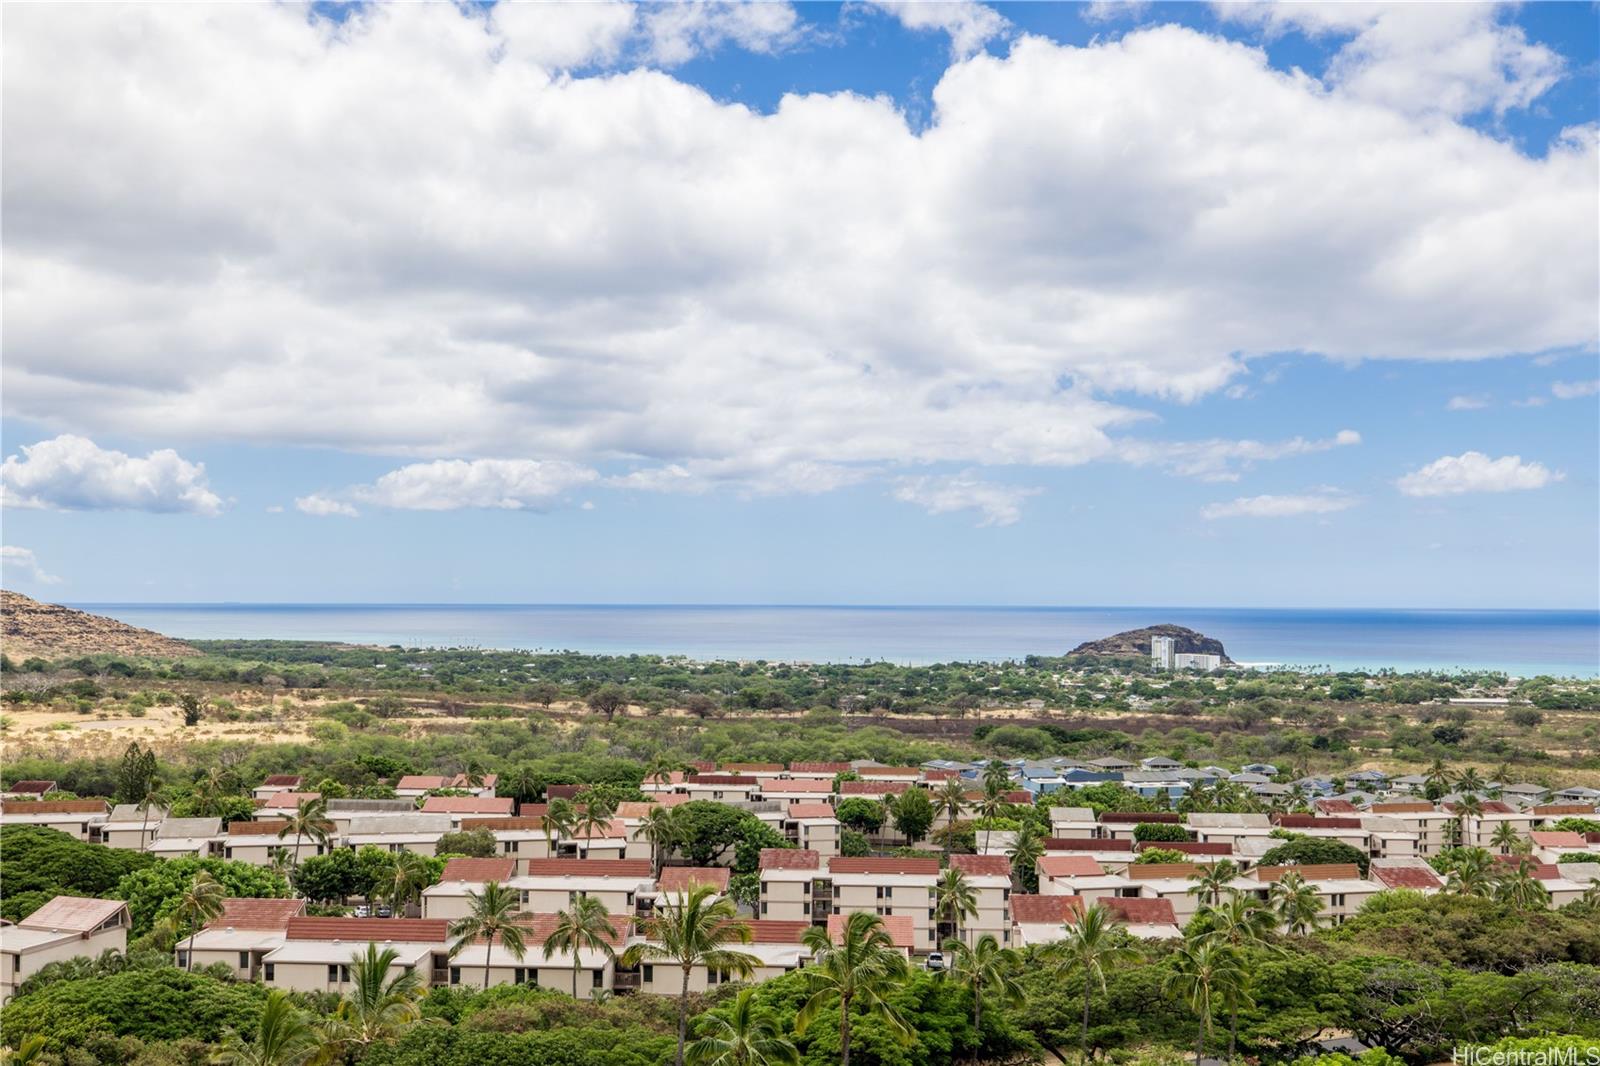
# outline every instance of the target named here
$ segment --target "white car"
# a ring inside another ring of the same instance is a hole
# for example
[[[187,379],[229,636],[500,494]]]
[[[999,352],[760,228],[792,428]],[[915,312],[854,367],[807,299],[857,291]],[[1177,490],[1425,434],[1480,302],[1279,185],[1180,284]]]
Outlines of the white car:
[[[941,952],[936,951],[930,953],[927,957],[925,964],[926,969],[932,971],[941,971],[945,969],[945,963],[944,958]]]

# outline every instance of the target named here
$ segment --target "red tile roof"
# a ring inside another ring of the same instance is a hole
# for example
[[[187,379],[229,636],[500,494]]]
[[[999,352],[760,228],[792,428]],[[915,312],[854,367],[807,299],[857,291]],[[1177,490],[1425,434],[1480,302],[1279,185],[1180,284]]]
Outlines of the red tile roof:
[[[843,781],[839,787],[839,795],[844,796],[858,795],[873,796],[888,794],[900,794],[909,790],[912,786],[911,782],[890,780],[870,781]]]
[[[541,831],[545,829],[539,816],[526,815],[518,817],[471,818],[463,817],[460,823],[462,830],[485,828],[493,831],[504,830],[525,830]],[[523,812],[528,811],[531,805],[524,805]]]
[[[849,762],[808,761],[790,763],[789,772],[794,773],[820,774],[824,773],[836,775],[850,770]]]
[[[1417,801],[1407,801],[1405,802],[1396,802],[1374,803],[1368,807],[1369,813],[1380,814],[1393,814],[1424,813],[1435,812],[1433,803]]]
[[[735,762],[722,764],[720,768],[723,772],[731,774],[776,774],[785,770],[782,763],[756,762]]]
[[[950,858],[951,867],[959,869],[970,875],[985,876],[1000,876],[1009,877],[1011,873],[1011,863],[1009,858],[1003,855],[977,855],[953,854]]]
[[[228,824],[227,831],[229,836],[275,836],[289,824],[287,820],[278,820],[268,819],[253,821],[233,821]]]
[[[1320,799],[1313,802],[1314,807],[1320,812],[1326,814],[1338,814],[1357,813],[1358,809],[1353,803],[1347,800]]]
[[[302,775],[279,774],[266,776],[260,784],[264,787],[272,787],[290,789],[296,788],[302,783],[303,779]]]
[[[1013,919],[1017,924],[1060,924],[1075,920],[1084,910],[1084,899],[1078,896],[1014,894],[1010,900]]]
[[[302,792],[285,790],[275,793],[258,804],[258,809],[265,808],[275,810],[297,810],[301,801],[320,798],[320,792]]]
[[[708,885],[720,893],[726,893],[730,882],[731,870],[726,867],[664,867],[658,882],[661,892],[687,893],[694,885]]]
[[[13,793],[37,793],[42,795],[55,789],[57,782],[42,780],[23,780],[13,783],[6,791]]]
[[[303,916],[306,908],[306,901],[298,899],[254,898],[228,898],[223,901],[222,915],[206,924],[206,928],[273,929],[284,930],[292,918]]]
[[[922,777],[929,782],[943,782],[961,777],[961,771],[953,769],[925,769]]]
[[[1100,815],[1099,821],[1103,824],[1180,824],[1183,816],[1176,812],[1126,812],[1106,811]]]
[[[445,865],[440,878],[441,882],[458,881],[476,883],[486,883],[492,881],[503,883],[515,876],[516,859],[512,858],[481,858],[461,857],[449,859]]]
[[[831,858],[829,869],[831,874],[880,874],[884,875],[935,876],[939,873],[940,865],[938,858],[860,857],[840,857]]]
[[[699,774],[688,783],[697,786],[726,787],[734,787],[755,786],[759,785],[759,779],[753,775],[731,774]]]
[[[515,801],[511,798],[492,798],[428,796],[419,810],[423,813],[439,813],[485,815],[502,814],[509,816],[515,813]]]
[[[1132,852],[1134,841],[1127,839],[1118,840],[1097,838],[1050,838],[1045,841],[1046,851],[1117,851]]]
[[[296,917],[289,920],[286,927],[286,939],[292,941],[321,941],[443,943],[448,937],[449,920],[443,919],[305,917]]]
[[[1401,888],[1418,890],[1442,888],[1442,881],[1432,869],[1424,865],[1412,866],[1395,866],[1385,865],[1375,861],[1370,868],[1371,875],[1388,888]]]
[[[600,877],[650,878],[654,871],[652,861],[644,859],[603,859],[545,858],[527,860],[527,873],[531,876],[551,877],[568,876]]]
[[[761,778],[760,787],[764,792],[818,794],[823,795],[830,794],[832,790],[832,781],[825,779],[803,779]]]
[[[1104,875],[1105,870],[1097,861],[1088,855],[1068,854],[1047,854],[1038,861],[1037,866],[1040,872],[1048,877],[1096,877]]]
[[[887,915],[880,918],[895,947],[909,950],[917,947],[916,930],[912,917],[904,915]],[[843,934],[846,915],[838,913],[828,915],[828,935],[837,943]]]
[[[805,869],[816,870],[820,869],[820,854],[813,850],[777,848],[763,848],[760,854],[759,869]]]
[[[1125,923],[1155,925],[1176,925],[1176,917],[1172,901],[1164,898],[1143,898],[1109,897],[1096,901]]]
[[[1363,828],[1360,818],[1329,817],[1312,815],[1283,813],[1272,815],[1272,821],[1281,827],[1286,828],[1358,829]]]
[[[560,799],[573,799],[587,786],[572,784],[553,784],[546,787],[545,794],[547,800]]]
[[[101,799],[78,799],[80,800],[22,801],[9,801],[0,807],[4,812],[16,815],[54,814],[103,814],[109,811],[107,803]]]
[[[1537,805],[1532,808],[1532,813],[1537,816],[1566,816],[1570,815],[1594,817],[1597,809],[1592,805],[1578,803],[1566,804]]]
[[[541,956],[543,943],[553,932],[559,920],[559,914],[533,914],[524,916],[524,939],[528,949],[528,958],[537,958]],[[621,946],[631,930],[632,924],[626,915],[610,915],[611,933],[605,937],[612,946]],[[470,959],[461,964],[470,967]]]
[[[922,770],[918,767],[870,766],[861,768],[856,772],[863,780],[897,778],[904,778],[915,779],[921,777]]]
[[[399,778],[394,787],[398,789],[436,789],[444,787],[447,778],[441,775],[404,775]]]
[[[831,818],[835,816],[835,810],[830,804],[818,802],[797,802],[789,803],[787,811],[787,818],[795,819]]]
[[[93,931],[117,914],[126,910],[127,904],[121,900],[107,900],[62,895],[55,897],[17,923],[19,927],[29,929],[85,933]]]
[[[1127,875],[1134,880],[1170,879],[1186,879],[1201,871],[1202,865],[1195,863],[1152,863],[1148,864],[1135,864],[1128,867]]]
[[[1533,831],[1528,835],[1536,846],[1548,848],[1571,848],[1582,851],[1587,843],[1583,834],[1573,831]]]
[[[1025,789],[1017,789],[1004,792],[1000,795],[1003,800],[1014,805],[1030,805],[1035,801],[1032,793]]]
[[[1504,814],[1514,813],[1512,808],[1503,802],[1486,800],[1480,802],[1480,809],[1483,814],[1498,813]],[[1456,813],[1459,809],[1459,803],[1445,803],[1444,808],[1452,813]]]

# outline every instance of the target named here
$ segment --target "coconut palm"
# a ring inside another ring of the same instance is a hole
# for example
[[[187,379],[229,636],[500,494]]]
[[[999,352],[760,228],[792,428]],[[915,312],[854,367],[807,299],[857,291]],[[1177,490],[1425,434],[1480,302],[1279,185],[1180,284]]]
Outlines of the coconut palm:
[[[909,974],[905,956],[895,947],[880,917],[866,912],[853,912],[845,918],[838,943],[830,937],[825,927],[813,926],[804,932],[802,942],[812,956],[812,964],[800,970],[809,996],[795,1017],[794,1032],[802,1036],[821,1013],[834,1004],[838,1005],[841,1066],[850,1066],[851,1007],[858,1005],[879,1019],[906,1044],[915,1039],[912,1028],[887,998]]]
[[[421,898],[422,893],[432,882],[432,868],[424,857],[408,850],[402,850],[392,855],[379,883],[374,886],[374,895],[384,894],[390,902],[393,915],[397,918],[402,917],[408,904]]]
[[[369,942],[364,952],[354,958],[351,967],[351,988],[323,1029],[324,1052],[353,1052],[358,1062],[372,1046],[397,1038],[416,1024],[420,1017],[419,1001],[423,990],[422,975],[414,968],[394,967],[399,955],[394,947],[381,949]]]
[[[1109,909],[1097,902],[1083,911],[1076,921],[1065,923],[1065,934],[1055,947],[1060,971],[1081,970],[1084,975],[1084,995],[1080,1052],[1086,1063],[1089,1055],[1088,1042],[1091,990],[1096,983],[1104,994],[1107,990],[1106,973],[1120,964],[1138,959],[1138,952],[1123,929],[1118,928]]]
[[[1468,835],[1467,830],[1472,824],[1469,819],[1481,819],[1483,812],[1482,803],[1476,795],[1468,794],[1461,797],[1454,805],[1456,820],[1461,827],[1461,840],[1463,845],[1473,838]]]
[[[0,1046],[0,1066],[31,1066],[39,1060],[47,1041],[44,1035],[36,1034],[31,1036],[24,1037],[16,1048]]]
[[[569,952],[572,958],[572,996],[576,1000],[580,967],[580,950],[585,949],[596,951],[610,958],[614,955],[614,942],[617,936],[615,926],[605,905],[596,898],[582,896],[573,901],[569,909],[557,912],[554,926],[542,944],[543,958],[548,959],[558,952]]]
[[[205,923],[218,917],[223,913],[227,889],[207,871],[201,870],[196,873],[193,879],[180,895],[174,915],[174,927],[188,927],[189,932],[185,963],[185,971],[192,971],[192,959],[194,939]]]
[[[1492,893],[1494,877],[1494,860],[1486,850],[1479,848],[1463,848],[1452,856],[1451,865],[1446,877],[1445,891],[1461,895],[1478,896],[1487,896]]]
[[[792,1066],[800,1061],[795,1044],[784,1038],[771,1022],[756,1016],[754,989],[741,989],[729,1006],[727,1016],[711,1012],[702,1016],[701,1029],[704,1035],[687,1047],[685,1055],[688,1066]]]
[[[1436,758],[1424,773],[1424,783],[1428,790],[1436,797],[1443,794],[1449,787],[1451,779],[1451,773],[1447,764],[1440,758]]]
[[[1202,904],[1213,906],[1219,903],[1230,885],[1240,874],[1232,860],[1224,860],[1199,868],[1188,879],[1193,883],[1188,893],[1197,896]]]
[[[751,943],[751,927],[739,917],[733,900],[719,896],[712,886],[695,883],[685,895],[675,896],[657,907],[655,914],[641,923],[646,940],[628,949],[623,958],[625,966],[631,967],[642,961],[664,962],[681,968],[676,1066],[683,1066],[687,1034],[689,983],[695,966],[748,978],[760,961],[752,955],[732,949],[727,945]]]
[[[491,952],[496,938],[518,962],[522,959],[526,950],[523,934],[527,927],[525,917],[519,912],[519,893],[495,881],[485,882],[482,891],[467,893],[468,914],[452,922],[448,934],[453,940],[449,954],[454,957],[475,940],[481,939],[484,943],[484,989],[489,987]]]
[[[540,829],[546,834],[549,853],[555,856],[558,838],[572,834],[575,815],[571,804],[564,797],[549,800],[544,811],[539,817]]]
[[[302,1066],[317,1050],[315,1030],[282,990],[274,989],[267,993],[253,1039],[247,1042],[236,1031],[230,1030],[225,1033],[222,1046],[211,1061],[224,1066]]]
[[[141,851],[148,851],[151,841],[148,831],[151,809],[161,810],[166,798],[166,790],[152,778],[145,783],[143,792],[137,800],[136,809],[142,814],[141,835]]]
[[[1012,864],[1013,880],[1019,891],[1037,891],[1036,863],[1045,853],[1045,839],[1034,822],[1025,821],[1016,835],[1008,852]]]
[[[1008,790],[1012,783],[1012,777],[1010,769],[1001,760],[991,760],[984,768],[982,775],[982,783],[985,791],[999,794]]]
[[[1164,981],[1164,992],[1184,1002],[1199,1020],[1196,1048],[1196,1066],[1203,1058],[1205,1040],[1211,1029],[1217,999],[1230,1000],[1230,990],[1240,986],[1244,978],[1244,968],[1237,950],[1225,942],[1207,937],[1198,937],[1188,941],[1174,954],[1172,970]]]
[[[573,831],[584,834],[586,853],[592,846],[593,835],[597,832],[604,832],[609,830],[615,809],[610,800],[595,796],[591,793],[577,813],[573,825]]]
[[[966,785],[960,777],[950,777],[933,794],[935,816],[944,815],[946,822],[943,849],[944,864],[948,865],[954,828],[964,812],[966,804]]]
[[[1021,960],[1013,949],[1003,948],[992,934],[985,933],[970,947],[962,941],[953,938],[944,942],[951,959],[951,967],[944,973],[966,986],[973,997],[973,1024],[975,1036],[973,1059],[976,1063],[978,1047],[982,1044],[981,1027],[983,1003],[986,995],[993,992],[1009,1005],[1015,1006],[1022,1001],[1023,993],[1016,976]]]
[[[233,776],[231,771],[219,766],[210,767],[195,783],[194,792],[197,802],[197,813],[204,816],[217,816],[221,814],[220,804],[223,797],[233,794]]]
[[[1215,907],[1205,908],[1202,912],[1210,923],[1210,931],[1204,935],[1242,952],[1244,948],[1268,944],[1277,922],[1274,912],[1259,900],[1235,891],[1229,891],[1225,900]],[[1229,1015],[1229,1060],[1233,1060],[1237,1040],[1238,1008],[1249,1003],[1249,970],[1242,969],[1243,979],[1236,988],[1228,989],[1225,997]]]
[[[327,800],[320,796],[301,798],[294,813],[288,816],[278,835],[280,841],[292,832],[295,838],[294,849],[291,855],[291,868],[297,868],[301,841],[308,837],[319,844],[326,846],[336,827],[327,814]]]
[[[1313,886],[1309,885],[1299,873],[1290,871],[1272,885],[1268,896],[1279,920],[1290,934],[1307,935],[1317,928],[1320,913],[1324,907],[1320,896]]]
[[[1510,822],[1502,822],[1495,830],[1490,839],[1491,845],[1499,848],[1502,855],[1509,855],[1523,843],[1523,839]]]
[[[1510,904],[1520,910],[1540,909],[1548,906],[1550,895],[1544,885],[1532,876],[1532,864],[1525,859],[1514,869],[1503,874],[1496,880],[1493,890],[1494,898]]]
[[[973,806],[978,816],[986,822],[984,832],[983,847],[979,850],[987,855],[992,832],[992,821],[1001,816],[1009,805],[1001,792],[990,784],[986,784],[983,794]]]
[[[964,871],[956,867],[948,867],[941,872],[934,886],[934,903],[941,934],[959,937],[962,920],[967,917],[976,917],[979,912],[976,892]],[[948,934],[944,929],[948,925]]]
[[[1474,767],[1467,767],[1455,778],[1455,786],[1457,791],[1470,794],[1484,791],[1485,783],[1482,777]]]
[[[667,857],[675,846],[680,836],[678,824],[670,808],[658,805],[653,807],[641,818],[634,835],[636,839],[643,839],[650,842],[654,877],[659,879]]]

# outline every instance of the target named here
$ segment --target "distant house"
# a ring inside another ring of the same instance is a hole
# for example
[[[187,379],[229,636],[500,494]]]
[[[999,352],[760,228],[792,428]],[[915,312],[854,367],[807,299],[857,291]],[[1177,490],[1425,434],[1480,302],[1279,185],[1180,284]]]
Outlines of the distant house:
[[[102,827],[110,814],[106,800],[97,799],[78,800],[13,801],[0,805],[0,825],[29,824],[57,830],[83,840],[98,840]]]
[[[286,791],[297,791],[303,783],[302,775],[280,774],[267,776],[252,792],[255,799],[266,800],[276,793]]]
[[[375,919],[327,917],[292,917],[285,924],[283,943],[263,955],[259,969],[261,981],[268,987],[294,991],[344,993],[350,986],[352,964],[372,942],[394,952],[390,977],[407,968],[421,973],[425,984],[444,983],[438,979],[455,965],[450,956],[449,921],[428,919]]]
[[[22,780],[14,783],[3,791],[0,791],[0,799],[37,800],[42,799],[49,793],[57,790],[57,782],[46,780]]]
[[[1183,765],[1174,759],[1158,756],[1141,759],[1141,766],[1147,770],[1178,769]]]
[[[1135,764],[1125,759],[1111,756],[1090,760],[1089,765],[1104,771],[1121,771],[1133,769]]]
[[[108,950],[125,952],[128,932],[131,925],[127,904],[123,901],[64,896],[58,896],[0,934],[0,1006],[4,1006],[16,993],[21,984],[48,964],[80,957],[93,958]]]
[[[223,900],[223,914],[208,923],[192,940],[180,940],[176,947],[177,966],[185,966],[191,950],[195,969],[222,963],[231,968],[238,980],[254,980],[259,976],[264,956],[283,944],[288,923],[293,918],[304,916],[307,902],[300,899],[230,898]]]
[[[1275,777],[1280,772],[1274,764],[1258,763],[1245,764],[1241,769],[1248,773],[1261,774],[1269,777]]]

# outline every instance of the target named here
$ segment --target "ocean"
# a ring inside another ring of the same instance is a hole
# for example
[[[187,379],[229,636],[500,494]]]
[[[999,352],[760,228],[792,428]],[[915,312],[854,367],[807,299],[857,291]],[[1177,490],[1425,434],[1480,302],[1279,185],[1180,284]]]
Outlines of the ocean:
[[[886,660],[902,664],[1009,659],[1064,653],[1084,641],[1160,622],[1184,625],[1221,640],[1231,658],[1242,663],[1335,668],[1496,669],[1517,675],[1600,676],[1600,611],[1277,609],[1125,607],[991,607],[395,604],[80,604],[73,606],[184,639],[302,639],[388,645],[575,651],[604,654],[661,653],[695,658],[827,662]]]

